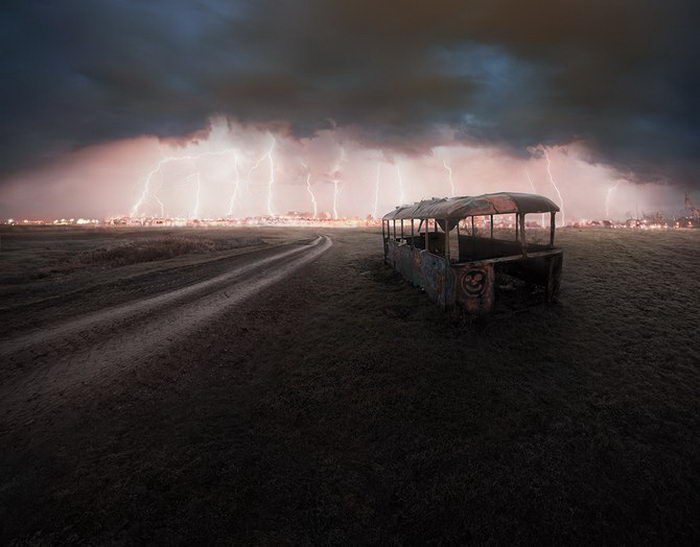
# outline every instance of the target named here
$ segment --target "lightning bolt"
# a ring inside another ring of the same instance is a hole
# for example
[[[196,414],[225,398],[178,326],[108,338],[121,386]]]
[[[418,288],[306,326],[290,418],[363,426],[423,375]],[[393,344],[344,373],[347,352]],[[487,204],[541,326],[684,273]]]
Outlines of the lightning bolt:
[[[152,170],[147,174],[142,192],[130,210],[130,216],[133,217],[135,216],[151,194],[151,182],[154,175],[160,172],[163,166],[169,163],[177,161],[186,161],[184,160],[195,161],[206,156],[211,156],[222,155],[230,153],[233,149],[227,149],[227,150],[208,152],[204,152],[195,155],[173,156],[169,156],[162,158]]]
[[[403,180],[400,169],[399,163],[397,161],[396,165],[396,169],[397,177],[399,188],[399,202],[402,206],[404,203],[404,187]]]
[[[550,182],[556,191],[558,195],[560,203],[561,217],[561,226],[565,226],[565,217],[564,202],[561,194],[553,176],[551,169],[551,162],[548,151],[543,145],[541,148],[543,150],[546,161],[546,166],[548,175]]]
[[[377,164],[376,177],[375,186],[374,203],[373,218],[377,219],[378,215],[378,203],[379,199],[380,181],[381,164],[379,161]]]
[[[315,219],[317,216],[317,203],[313,192],[311,186],[310,181],[311,177],[311,173],[308,173],[307,176],[306,183],[306,187],[307,191],[310,195],[312,201],[313,211],[313,218]]]
[[[248,191],[252,174],[266,158],[266,154],[264,154],[253,164],[252,164],[247,173],[245,181],[245,187],[246,191]]]
[[[525,170],[526,176],[529,182],[529,184],[534,194],[536,191],[536,190],[530,175],[528,170],[526,168]]]
[[[306,189],[310,196],[312,202],[313,210],[313,219],[317,218],[317,204],[315,196],[312,189],[310,181],[311,177],[311,173],[306,164],[302,162],[302,164],[307,170]]]
[[[337,207],[339,192],[339,177],[341,169],[342,163],[345,161],[346,155],[344,147],[341,146],[340,151],[340,156],[336,164],[332,174],[332,181],[334,189],[333,198],[333,217],[336,221],[338,218],[338,214]]]
[[[165,218],[164,205],[162,201],[161,201],[158,196],[156,192],[161,190],[163,186],[163,177],[161,172],[160,182],[160,186],[159,184],[158,190],[153,192],[153,199],[156,201],[160,208],[160,218]]]
[[[154,169],[151,170],[147,175],[142,193],[132,207],[130,213],[131,218],[135,216],[139,209],[149,196],[151,181],[153,176],[158,172],[159,172],[162,166],[171,161],[175,161],[176,157],[167,157],[160,160]]]
[[[608,219],[610,218],[610,214],[609,210],[610,206],[610,202],[613,194],[618,186],[620,182],[619,179],[615,184],[607,190],[605,202],[605,218]]]
[[[269,134],[271,139],[270,148],[249,168],[246,180],[246,185],[247,185],[253,172],[258,168],[263,161],[267,160],[269,168],[269,176],[267,186],[267,201],[266,199],[268,216],[274,216],[273,205],[273,191],[275,180],[275,170],[273,152],[276,145],[276,139],[270,132]]]
[[[454,197],[455,193],[455,188],[453,180],[453,174],[452,169],[443,158],[443,164],[444,168],[448,171],[448,178],[450,186],[450,197]]]
[[[528,170],[526,168],[525,171],[528,181],[533,193],[536,193],[536,189],[534,185]],[[545,216],[544,212],[541,216],[541,224],[544,229],[545,226]]]
[[[238,161],[238,155],[234,152],[234,160],[235,178],[233,190],[229,203],[229,207],[227,215],[230,217],[232,216],[240,186],[240,173]]]
[[[160,218],[164,218],[165,216],[164,210],[164,206],[163,202],[159,199],[157,195],[154,192],[153,196],[154,200],[159,204],[160,208]]]
[[[333,180],[334,191],[333,198],[333,217],[336,221],[338,218],[337,203],[339,191],[339,182],[337,179]]]
[[[267,154],[269,162],[269,178],[267,188],[268,191],[267,196],[267,210],[269,216],[274,216],[273,205],[273,189],[275,181],[275,169],[273,155],[273,151],[276,145],[276,140],[274,136],[272,136],[272,140],[270,148]]]
[[[194,219],[198,219],[199,217],[200,202],[201,188],[201,178],[199,172],[192,175],[196,177],[196,184],[195,201],[191,218]]]

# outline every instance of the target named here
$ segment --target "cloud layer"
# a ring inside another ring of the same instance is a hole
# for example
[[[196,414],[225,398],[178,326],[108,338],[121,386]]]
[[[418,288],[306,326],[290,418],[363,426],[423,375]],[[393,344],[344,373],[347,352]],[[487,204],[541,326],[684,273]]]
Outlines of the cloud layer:
[[[60,3],[19,1],[8,7],[0,25],[0,38],[6,53],[0,63],[4,84],[0,90],[0,160],[5,176],[84,146],[145,135],[177,139],[205,129],[211,115],[226,115],[244,124],[271,124],[300,138],[336,125],[364,145],[407,153],[443,144],[448,133],[464,141],[499,147],[522,156],[535,146],[583,142],[593,161],[600,161],[640,180],[666,180],[685,185],[696,185],[700,154],[700,72],[696,58],[700,40],[695,30],[700,9],[694,0],[570,0],[476,0],[390,1],[348,0],[223,2],[219,0],[140,2],[66,1]]]

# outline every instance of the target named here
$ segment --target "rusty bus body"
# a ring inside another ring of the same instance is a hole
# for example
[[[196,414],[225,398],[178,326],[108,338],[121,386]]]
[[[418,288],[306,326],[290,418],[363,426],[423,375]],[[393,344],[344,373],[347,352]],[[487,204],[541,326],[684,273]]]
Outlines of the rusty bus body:
[[[444,308],[461,308],[472,314],[486,313],[493,310],[496,298],[496,276],[502,273],[541,288],[547,302],[551,302],[557,297],[560,283],[563,254],[562,250],[554,247],[555,217],[560,208],[545,196],[521,193],[494,193],[481,195],[427,200],[399,207],[382,217],[382,231],[385,261],[411,283],[424,289],[430,298]],[[549,244],[534,244],[527,241],[525,215],[549,213]],[[494,238],[494,218],[498,215],[515,215],[515,241]],[[487,230],[490,236],[481,238],[475,229],[476,218]]]

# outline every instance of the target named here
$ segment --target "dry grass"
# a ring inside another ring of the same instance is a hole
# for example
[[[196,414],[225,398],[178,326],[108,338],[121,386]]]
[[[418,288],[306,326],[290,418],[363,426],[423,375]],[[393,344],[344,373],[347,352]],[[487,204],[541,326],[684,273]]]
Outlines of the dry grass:
[[[22,284],[68,275],[85,270],[113,268],[171,259],[182,255],[212,253],[263,244],[263,240],[259,233],[253,234],[249,231],[201,230],[184,229],[180,230],[149,229],[145,230],[68,228],[64,229],[6,227],[1,229],[3,246],[0,252],[0,286]]]
[[[130,242],[110,248],[100,248],[83,253],[80,258],[80,262],[106,264],[112,266],[119,266],[167,259],[189,253],[203,253],[226,249],[230,247],[210,239],[188,237],[182,236],[170,236]]]

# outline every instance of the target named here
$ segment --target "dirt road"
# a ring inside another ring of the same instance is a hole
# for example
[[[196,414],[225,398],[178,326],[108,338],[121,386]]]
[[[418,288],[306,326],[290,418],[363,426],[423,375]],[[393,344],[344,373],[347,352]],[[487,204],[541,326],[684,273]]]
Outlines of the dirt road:
[[[291,232],[296,242],[166,269],[3,312],[0,317],[10,328],[0,343],[0,543],[34,544],[79,543],[294,543],[695,543],[699,533],[700,484],[697,313],[692,305],[700,284],[696,234],[561,231],[560,242],[567,252],[560,304],[493,318],[479,325],[452,324],[425,296],[382,266],[377,233],[337,230],[330,241],[308,231]]]
[[[319,236],[306,244],[292,244],[240,255],[225,273],[148,298],[140,299],[56,323],[26,334],[3,340],[0,346],[0,359],[11,359],[21,371],[14,380],[5,378],[0,389],[0,413],[3,417],[3,426],[8,427],[32,419],[60,404],[62,398],[73,396],[87,384],[105,383],[163,351],[175,340],[183,340],[197,332],[205,321],[213,321],[223,312],[247,298],[253,297],[263,289],[279,282],[316,258],[331,247],[333,241],[327,236]],[[23,404],[30,391],[32,404]],[[26,368],[22,362],[30,363]]]

